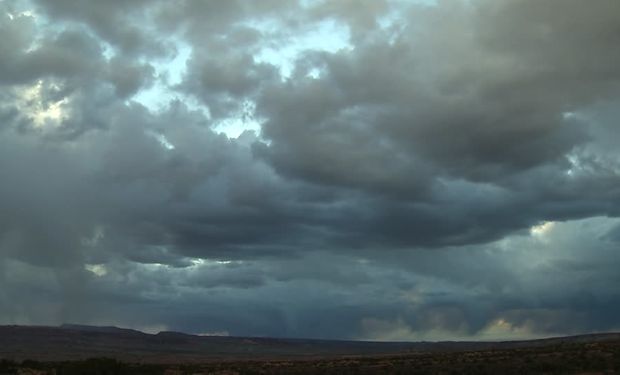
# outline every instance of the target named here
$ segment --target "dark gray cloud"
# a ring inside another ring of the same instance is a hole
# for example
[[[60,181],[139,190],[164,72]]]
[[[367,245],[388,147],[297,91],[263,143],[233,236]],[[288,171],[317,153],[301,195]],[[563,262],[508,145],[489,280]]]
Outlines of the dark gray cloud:
[[[112,1],[93,3],[86,3],[72,0],[50,1],[34,1],[36,6],[48,16],[51,22],[65,22],[82,24],[87,26],[104,41],[121,50],[123,54],[135,55],[145,53],[149,55],[166,53],[167,46],[163,41],[164,37],[158,34],[150,33],[148,29],[142,28],[141,25],[147,24],[153,16],[153,11],[145,6],[156,7],[158,2],[149,3],[143,0],[129,1]]]
[[[616,129],[620,73],[617,49],[620,9],[616,1],[475,0],[446,2],[352,1],[109,2],[35,1],[16,4],[0,0],[0,280],[0,323],[56,324],[62,322],[123,325],[149,330],[175,329],[199,333],[381,339],[517,338],[618,329],[618,221],[620,192]]]

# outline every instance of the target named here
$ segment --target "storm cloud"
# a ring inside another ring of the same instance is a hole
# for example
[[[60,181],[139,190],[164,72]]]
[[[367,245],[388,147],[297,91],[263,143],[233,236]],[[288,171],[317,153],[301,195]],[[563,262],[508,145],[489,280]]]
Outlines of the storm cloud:
[[[620,91],[620,4],[617,0],[263,1],[1,1],[0,6],[0,221],[0,324],[112,324],[151,331],[179,330],[193,333],[384,340],[524,338],[620,329],[620,217],[620,174],[618,124]]]

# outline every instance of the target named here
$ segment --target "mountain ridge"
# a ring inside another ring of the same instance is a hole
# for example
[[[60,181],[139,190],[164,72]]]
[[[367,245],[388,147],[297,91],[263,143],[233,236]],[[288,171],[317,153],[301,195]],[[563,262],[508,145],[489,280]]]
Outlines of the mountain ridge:
[[[620,332],[588,334],[530,340],[498,341],[478,341],[392,342],[333,340],[290,338],[215,336],[204,336],[172,331],[163,331],[153,334],[131,329],[112,326],[94,326],[71,324],[64,324],[60,326],[38,326],[6,325],[0,326],[0,359],[21,360],[27,359],[47,361],[76,360],[97,357],[115,358],[122,361],[142,363],[192,363],[219,360],[294,359],[329,358],[351,356],[410,354],[420,352],[440,352],[508,349],[606,341],[620,341]]]

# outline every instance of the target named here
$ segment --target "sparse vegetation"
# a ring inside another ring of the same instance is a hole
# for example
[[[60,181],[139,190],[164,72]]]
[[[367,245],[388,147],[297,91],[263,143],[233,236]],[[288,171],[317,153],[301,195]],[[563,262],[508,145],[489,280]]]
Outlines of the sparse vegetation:
[[[85,374],[105,375],[128,374],[161,374],[165,375],[206,374],[230,375],[235,374],[288,374],[295,375],[318,374],[451,374],[563,374],[590,373],[620,373],[620,340],[596,343],[574,343],[531,348],[492,350],[442,352],[419,352],[401,355],[345,357],[340,358],[305,360],[268,360],[214,361],[192,364],[145,364],[127,363],[108,358],[102,358],[74,361],[52,362],[41,362],[29,360],[18,362],[7,360],[0,361],[0,374],[51,374],[62,375]]]

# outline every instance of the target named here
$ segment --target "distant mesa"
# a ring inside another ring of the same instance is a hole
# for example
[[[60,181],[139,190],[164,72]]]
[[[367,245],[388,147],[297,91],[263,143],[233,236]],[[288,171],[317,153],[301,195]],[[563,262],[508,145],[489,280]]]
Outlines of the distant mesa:
[[[34,326],[0,326],[0,359],[19,361],[27,359],[42,361],[54,361],[77,360],[99,357],[113,358],[121,361],[145,363],[195,363],[215,360],[262,359],[309,359],[354,356],[408,354],[418,352],[436,352],[523,348],[538,347],[568,343],[581,343],[611,341],[620,341],[620,333],[607,333],[524,341],[488,342],[375,342],[299,339],[246,337],[210,336],[191,335],[186,333],[167,331],[151,334],[135,330],[109,326],[94,326],[71,324],[64,324],[58,327]]]

